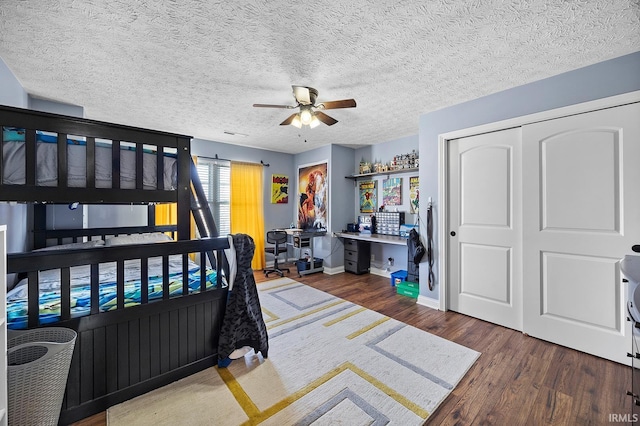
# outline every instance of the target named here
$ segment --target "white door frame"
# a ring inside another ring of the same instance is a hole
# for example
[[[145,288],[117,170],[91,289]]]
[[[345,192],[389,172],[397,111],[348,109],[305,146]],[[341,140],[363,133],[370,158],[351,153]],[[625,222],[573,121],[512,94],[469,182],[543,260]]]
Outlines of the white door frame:
[[[438,282],[440,286],[439,293],[439,309],[443,311],[449,310],[447,298],[448,286],[447,268],[448,260],[447,255],[449,247],[448,230],[448,201],[447,197],[448,191],[448,141],[484,133],[497,131],[508,128],[518,127],[529,124],[607,108],[615,107],[640,101],[640,90],[619,95],[559,108],[500,121],[440,134],[438,138],[438,228],[439,248],[438,265],[439,277]]]

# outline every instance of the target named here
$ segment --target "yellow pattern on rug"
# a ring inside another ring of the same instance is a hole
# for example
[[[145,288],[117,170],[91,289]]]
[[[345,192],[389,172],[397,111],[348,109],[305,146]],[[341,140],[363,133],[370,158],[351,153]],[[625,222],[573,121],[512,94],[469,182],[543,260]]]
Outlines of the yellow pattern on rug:
[[[258,284],[258,291],[269,333],[269,359],[251,352],[225,369],[212,368],[108,409],[109,426],[180,424],[200,425],[304,425],[313,423],[332,424],[384,424],[421,425],[453,389],[479,356],[477,352],[285,277]]]
[[[427,418],[429,413],[416,404],[405,398],[386,385],[349,362],[345,363],[331,371],[299,391],[286,398],[263,412],[257,412],[256,407],[241,387],[237,386],[235,379],[226,369],[218,369],[218,372],[243,408],[249,419],[242,426],[257,425],[323,384],[343,371],[348,369],[351,370],[378,388],[423,419]]]

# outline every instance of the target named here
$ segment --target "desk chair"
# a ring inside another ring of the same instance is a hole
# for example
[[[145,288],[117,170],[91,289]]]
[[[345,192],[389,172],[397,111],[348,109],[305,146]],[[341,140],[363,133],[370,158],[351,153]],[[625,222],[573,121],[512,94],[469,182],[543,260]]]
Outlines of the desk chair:
[[[266,241],[270,244],[274,244],[274,246],[269,247],[265,247],[265,253],[274,255],[274,260],[273,267],[262,269],[266,277],[272,272],[278,273],[281,277],[284,276],[284,271],[290,273],[289,268],[280,268],[278,262],[279,254],[288,252],[286,244],[287,240],[287,232],[280,230],[267,231],[267,236]]]

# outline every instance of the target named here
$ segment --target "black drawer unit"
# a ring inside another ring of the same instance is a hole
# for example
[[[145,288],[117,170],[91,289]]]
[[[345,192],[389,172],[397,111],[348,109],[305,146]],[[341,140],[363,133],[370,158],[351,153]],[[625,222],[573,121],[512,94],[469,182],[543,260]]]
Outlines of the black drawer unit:
[[[344,241],[344,263],[345,271],[358,274],[368,273],[370,268],[370,242],[345,238]]]

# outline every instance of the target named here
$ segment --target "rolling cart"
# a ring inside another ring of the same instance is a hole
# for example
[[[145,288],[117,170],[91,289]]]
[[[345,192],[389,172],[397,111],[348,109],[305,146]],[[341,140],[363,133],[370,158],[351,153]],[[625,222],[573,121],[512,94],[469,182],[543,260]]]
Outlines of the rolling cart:
[[[322,236],[326,234],[326,231],[307,231],[299,229],[286,229],[287,233],[292,237],[292,245],[297,249],[308,246],[309,250],[309,259],[297,259],[296,264],[299,277],[319,272],[323,272],[324,269],[323,264],[323,260],[314,257],[314,243],[313,238],[317,236]]]

